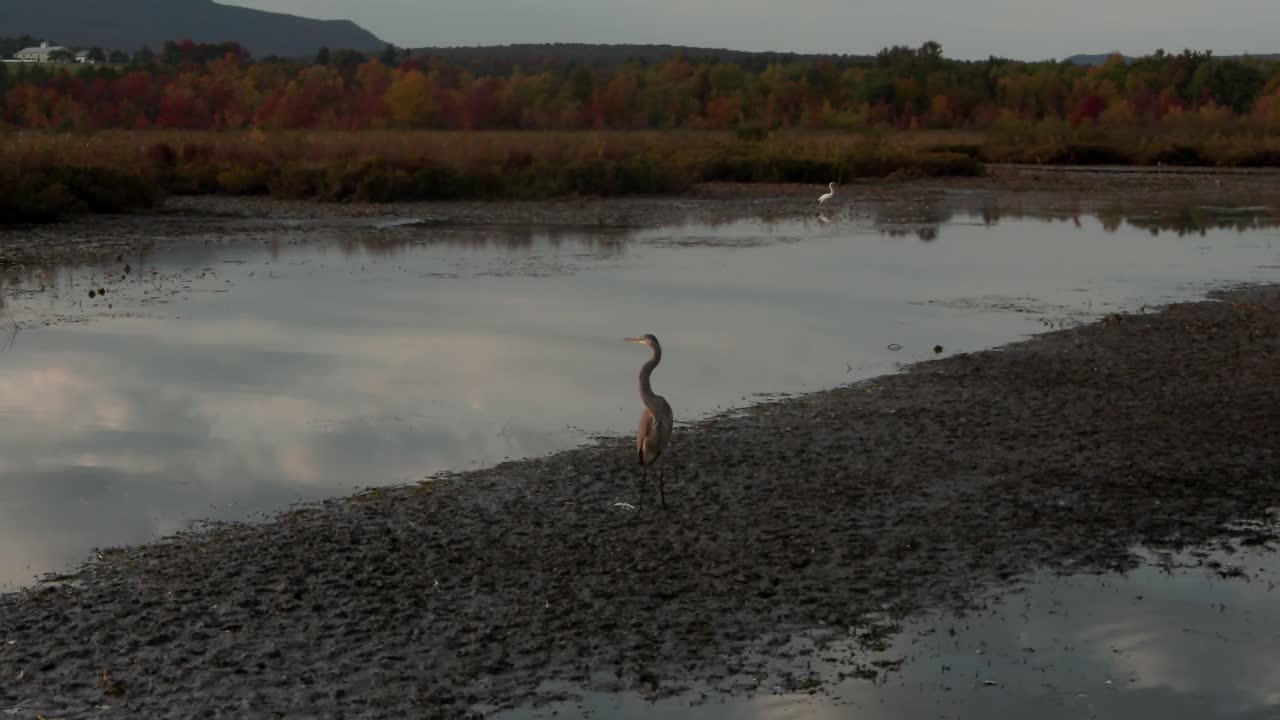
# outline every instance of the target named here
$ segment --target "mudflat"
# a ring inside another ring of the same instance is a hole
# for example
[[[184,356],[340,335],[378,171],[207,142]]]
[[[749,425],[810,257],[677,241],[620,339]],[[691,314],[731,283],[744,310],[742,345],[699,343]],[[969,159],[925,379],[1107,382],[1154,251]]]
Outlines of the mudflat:
[[[789,635],[822,628],[833,640],[883,637],[884,622],[930,608],[963,608],[979,594],[1036,567],[1076,573],[1130,567],[1133,547],[1178,548],[1218,542],[1264,545],[1276,540],[1280,484],[1280,287],[1255,287],[1056,332],[992,350],[946,357],[863,383],[771,402],[677,428],[664,509],[651,491],[636,510],[639,473],[628,438],[608,438],[580,449],[293,509],[266,522],[213,525],[142,546],[103,550],[76,574],[0,598],[0,709],[53,717],[454,717],[546,699],[537,684],[551,678],[599,690],[634,689],[660,696],[729,678],[785,654]]]
[[[264,233],[281,230],[280,222],[295,222],[313,230],[328,226],[345,231],[395,216],[458,225],[572,226],[578,228],[621,229],[685,223],[719,223],[751,218],[780,221],[820,217],[826,221],[874,219],[925,224],[950,211],[979,209],[991,216],[1016,215],[1028,209],[1063,213],[1110,212],[1141,212],[1150,207],[1280,206],[1280,170],[1250,169],[1023,166],[990,165],[983,176],[968,178],[897,178],[854,181],[838,187],[834,200],[820,207],[817,200],[825,185],[716,183],[702,184],[683,195],[655,197],[571,198],[537,201],[439,201],[384,204],[293,201],[261,197],[173,196],[158,209],[129,215],[89,216],[47,225],[0,228],[0,270],[97,263],[127,253],[201,242],[242,242],[258,240],[253,225],[257,223]],[[1174,228],[1179,219],[1168,218]]]

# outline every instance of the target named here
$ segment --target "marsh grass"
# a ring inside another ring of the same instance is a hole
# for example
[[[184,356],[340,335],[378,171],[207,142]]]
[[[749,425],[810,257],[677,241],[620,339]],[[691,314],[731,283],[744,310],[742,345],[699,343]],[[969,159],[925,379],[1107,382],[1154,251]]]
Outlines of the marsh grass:
[[[135,173],[97,166],[76,164],[53,164],[33,167],[0,166],[0,224],[54,221],[76,212],[110,213],[124,212],[157,205],[163,197],[163,191],[156,183]]]
[[[1265,122],[1238,118],[1210,112],[1190,112],[1168,116],[1159,123],[1151,126],[1130,125],[1073,127],[1065,121],[1044,121],[1037,123],[1006,122],[998,124],[984,139],[981,146],[981,159],[994,163],[1027,163],[1081,165],[1176,165],[1222,167],[1257,167],[1280,166],[1280,127]]]
[[[918,136],[890,138],[875,135],[782,133],[744,140],[729,132],[441,132],[437,131],[271,132],[104,131],[90,134],[32,132],[12,132],[0,141],[0,162],[26,176],[48,180],[44,174],[56,168],[95,168],[130,176],[166,192],[182,194],[264,194],[281,197],[384,202],[430,199],[493,198],[531,199],[571,195],[671,194],[681,192],[695,183],[714,180],[824,183],[907,172],[929,175],[973,175],[982,171],[976,155],[927,148]],[[22,192],[33,192],[29,182]]]
[[[75,211],[123,211],[153,205],[164,193],[254,195],[339,201],[391,202],[436,199],[533,199],[575,195],[672,194],[707,181],[824,183],[896,176],[969,176],[981,174],[984,163],[1111,164],[1280,165],[1280,134],[1271,128],[1197,114],[1147,129],[1094,127],[1074,128],[1065,122],[1001,123],[990,131],[746,132],[687,131],[467,132],[388,130],[352,132],[324,131],[101,131],[87,134],[12,130],[0,136],[0,220],[11,222],[50,220]]]

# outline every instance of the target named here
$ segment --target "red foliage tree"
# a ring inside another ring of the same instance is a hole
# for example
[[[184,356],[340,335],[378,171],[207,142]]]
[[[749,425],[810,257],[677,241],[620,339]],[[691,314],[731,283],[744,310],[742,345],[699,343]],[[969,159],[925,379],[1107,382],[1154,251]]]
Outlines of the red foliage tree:
[[[1072,124],[1077,125],[1086,120],[1091,121],[1096,121],[1098,117],[1106,108],[1106,103],[1102,98],[1095,94],[1090,94],[1079,101],[1073,109],[1070,118]]]

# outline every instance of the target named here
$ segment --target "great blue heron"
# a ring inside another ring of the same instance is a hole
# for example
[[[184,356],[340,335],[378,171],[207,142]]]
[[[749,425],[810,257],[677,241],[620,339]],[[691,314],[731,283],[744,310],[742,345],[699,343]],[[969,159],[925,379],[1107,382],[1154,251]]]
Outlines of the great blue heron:
[[[657,338],[650,333],[638,338],[626,338],[627,342],[642,344],[651,348],[653,354],[650,360],[643,365],[639,375],[639,389],[642,401],[646,408],[642,414],[636,438],[637,458],[642,468],[642,480],[639,498],[642,504],[648,466],[658,461],[658,483],[661,503],[665,508],[664,477],[664,452],[671,439],[673,424],[673,413],[665,398],[654,393],[650,383],[650,376],[661,360],[662,350]]]
[[[823,204],[834,196],[835,192],[835,183],[833,182],[828,184],[829,192],[820,196],[819,201],[819,205]]]

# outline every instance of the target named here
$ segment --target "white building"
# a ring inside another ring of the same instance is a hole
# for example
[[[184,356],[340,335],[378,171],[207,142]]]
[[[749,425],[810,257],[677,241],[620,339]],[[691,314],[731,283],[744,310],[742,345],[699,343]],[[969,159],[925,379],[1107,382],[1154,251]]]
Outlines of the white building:
[[[90,50],[82,50],[74,54],[74,60],[76,63],[89,64],[94,64],[98,62],[90,57]]]
[[[15,54],[15,58],[21,62],[41,62],[45,63],[52,62],[52,55],[58,51],[69,53],[70,51],[66,47],[50,45],[47,41],[42,41],[39,47],[31,47],[21,50]]]

